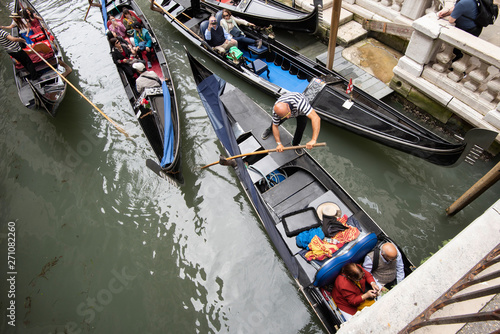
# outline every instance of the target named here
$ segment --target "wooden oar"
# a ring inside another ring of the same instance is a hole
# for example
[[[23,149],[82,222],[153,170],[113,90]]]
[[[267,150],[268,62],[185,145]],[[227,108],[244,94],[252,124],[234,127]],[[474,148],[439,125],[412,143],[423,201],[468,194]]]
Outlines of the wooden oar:
[[[92,4],[90,3],[85,16],[84,19],[85,22],[86,20],[86,19],[90,10],[90,9],[92,6]]]
[[[198,39],[203,42],[205,41],[190,29],[186,26],[179,20],[161,6],[155,1],[153,0],[151,0],[151,9],[156,11],[158,11],[153,8],[153,4],[159,8],[166,14],[171,18],[176,21],[194,36],[198,38]]]
[[[44,61],[51,69],[69,85],[78,93],[90,104],[97,110],[112,124],[122,133],[127,137],[129,137],[129,135],[119,126],[105,114],[82,93],[70,82],[66,79],[64,75],[59,72],[46,60],[35,50],[29,45],[28,46],[34,53],[38,55],[38,57]]]
[[[251,152],[243,154],[241,154],[226,158],[223,159],[226,161],[231,160],[242,157],[246,156],[255,155],[265,154],[267,153],[276,152],[276,149],[271,149],[267,150],[264,150]],[[283,151],[289,150],[306,148],[306,145],[297,145],[299,146],[284,147]],[[221,160],[209,164],[202,167],[200,168],[203,169],[218,164]],[[312,146],[314,147],[321,147],[326,146],[326,143],[322,142],[324,143],[317,143]]]

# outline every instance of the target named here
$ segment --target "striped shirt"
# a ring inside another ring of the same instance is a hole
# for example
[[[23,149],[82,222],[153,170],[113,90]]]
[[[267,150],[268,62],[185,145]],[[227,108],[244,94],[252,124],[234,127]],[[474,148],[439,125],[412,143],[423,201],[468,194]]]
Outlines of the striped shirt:
[[[280,102],[287,103],[289,106],[291,111],[290,118],[295,118],[299,116],[308,116],[312,110],[312,107],[303,94],[294,92],[290,92],[283,95],[276,101],[275,105]],[[274,125],[279,125],[282,118],[275,113],[273,107],[272,120]]]
[[[17,52],[21,50],[21,48],[18,42],[15,42],[8,39],[7,36],[9,36],[9,34],[3,30],[0,29],[0,44],[7,52],[8,53],[12,53]]]

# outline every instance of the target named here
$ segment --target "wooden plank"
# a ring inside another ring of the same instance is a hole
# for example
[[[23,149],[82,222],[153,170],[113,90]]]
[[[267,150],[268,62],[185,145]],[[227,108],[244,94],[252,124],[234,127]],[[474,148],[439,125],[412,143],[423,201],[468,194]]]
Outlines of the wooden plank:
[[[363,22],[363,29],[368,30],[375,31],[397,36],[408,39],[410,38],[414,30],[411,26],[389,22],[385,22],[365,19]]]

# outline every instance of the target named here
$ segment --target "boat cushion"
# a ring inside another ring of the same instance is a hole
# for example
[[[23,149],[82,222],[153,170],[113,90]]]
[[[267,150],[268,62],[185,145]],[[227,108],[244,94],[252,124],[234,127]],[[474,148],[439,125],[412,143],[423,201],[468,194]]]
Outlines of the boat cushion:
[[[357,239],[351,248],[341,255],[333,258],[325,263],[317,272],[314,282],[314,286],[320,287],[334,283],[342,268],[345,264],[353,262],[357,263],[364,259],[365,256],[373,249],[377,242],[377,237],[375,233],[371,233]]]
[[[222,18],[222,10],[219,10],[215,15],[216,21],[217,19],[217,24],[220,25],[220,22]]]
[[[286,235],[289,237],[293,237],[304,231],[321,226],[321,222],[314,208],[307,208],[296,211],[283,215],[282,220]]]
[[[254,72],[258,75],[262,74],[265,71],[267,71],[267,76],[269,79],[270,75],[270,70],[268,69],[268,65],[263,61],[259,59],[254,60],[256,61],[252,61],[252,67]]]
[[[249,45],[248,48],[251,56],[253,54],[259,55],[263,54],[269,49],[265,46],[264,45],[259,48],[258,48],[254,45]]]
[[[203,39],[204,41],[205,39],[205,32],[208,27],[209,22],[210,21],[207,20],[203,21],[200,25],[200,33]]]

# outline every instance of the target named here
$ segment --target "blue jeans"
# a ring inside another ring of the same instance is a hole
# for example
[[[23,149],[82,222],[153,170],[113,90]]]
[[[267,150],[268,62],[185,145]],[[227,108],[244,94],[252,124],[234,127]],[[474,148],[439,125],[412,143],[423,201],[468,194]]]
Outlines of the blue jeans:
[[[248,45],[251,45],[256,43],[256,39],[255,41],[254,39],[241,35],[238,37],[233,37],[238,43],[238,47],[242,50],[246,50],[248,49]]]

